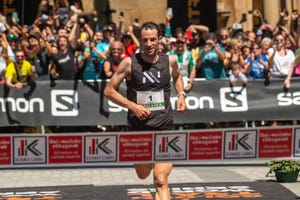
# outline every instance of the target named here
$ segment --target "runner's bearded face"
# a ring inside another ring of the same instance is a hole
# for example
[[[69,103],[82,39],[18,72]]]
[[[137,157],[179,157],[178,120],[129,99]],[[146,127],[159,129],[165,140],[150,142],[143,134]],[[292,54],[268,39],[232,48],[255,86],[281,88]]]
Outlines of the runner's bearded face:
[[[159,40],[157,30],[153,29],[143,29],[141,33],[142,49],[145,54],[152,57],[153,55],[153,57],[157,55],[158,51]]]

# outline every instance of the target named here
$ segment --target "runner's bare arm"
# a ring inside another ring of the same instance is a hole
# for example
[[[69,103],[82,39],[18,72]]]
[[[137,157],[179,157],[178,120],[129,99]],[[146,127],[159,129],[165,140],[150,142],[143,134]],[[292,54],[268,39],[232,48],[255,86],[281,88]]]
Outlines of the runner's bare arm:
[[[186,105],[185,101],[185,97],[184,88],[183,79],[178,67],[177,59],[174,55],[170,55],[169,58],[170,68],[170,72],[173,79],[174,86],[177,92],[178,96],[177,107],[177,111],[180,112],[185,112],[187,108]]]
[[[131,59],[128,57],[123,60],[120,64],[117,71],[115,73],[110,80],[104,91],[104,94],[106,98],[119,105],[129,109],[130,110],[141,120],[145,119],[150,115],[150,111],[141,105],[139,105],[129,100],[120,94],[117,90],[117,89],[125,78],[130,78],[131,68]]]

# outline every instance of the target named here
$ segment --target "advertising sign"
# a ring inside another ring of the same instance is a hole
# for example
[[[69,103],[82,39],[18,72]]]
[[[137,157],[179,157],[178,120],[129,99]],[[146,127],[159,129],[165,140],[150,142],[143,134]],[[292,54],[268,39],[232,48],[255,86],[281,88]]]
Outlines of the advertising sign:
[[[224,153],[224,158],[255,158],[256,156],[256,147],[257,131],[255,130],[247,130],[245,131],[225,131]]]
[[[90,162],[112,162],[117,161],[117,135],[100,135],[102,136],[96,135],[92,136],[88,135],[90,136],[85,136],[85,149],[84,154],[85,152],[85,162],[89,163]]]
[[[157,161],[170,160],[186,160],[187,158],[187,133],[179,133],[177,134],[156,134],[155,137],[155,150],[154,148],[155,154],[155,158],[153,158]]]
[[[222,157],[222,143],[223,139],[221,131],[217,131],[215,132],[194,132],[190,133],[189,140],[189,159],[192,160],[199,160],[206,159],[204,160],[211,159],[221,159]]]
[[[46,137],[42,136],[16,136],[14,137],[13,138],[13,160],[14,164],[45,164],[47,161],[46,146]]]
[[[133,134],[131,135],[120,135],[119,148],[120,148],[119,155],[119,161],[121,162],[142,161],[151,161],[152,159],[152,155],[153,135],[151,134]]]
[[[284,128],[280,129],[261,129],[259,133],[259,156],[260,158],[279,157],[284,157],[291,156],[292,154],[292,137],[293,129],[291,128]]]
[[[75,135],[72,135],[68,136],[49,136],[49,148],[48,146],[49,152],[49,162],[50,164],[59,163],[82,163],[82,146],[83,144],[81,135],[77,136]]]
[[[7,136],[2,137],[1,135],[0,140],[0,165],[11,164],[11,137]]]

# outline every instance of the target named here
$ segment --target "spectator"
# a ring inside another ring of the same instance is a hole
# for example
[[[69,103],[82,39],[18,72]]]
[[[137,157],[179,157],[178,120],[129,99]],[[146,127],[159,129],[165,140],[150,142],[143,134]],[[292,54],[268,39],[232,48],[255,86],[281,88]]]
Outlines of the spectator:
[[[38,80],[49,80],[50,76],[49,75],[49,71],[48,67],[50,63],[50,59],[51,59],[50,55],[46,50],[40,43],[40,38],[41,36],[37,33],[31,33],[28,39],[29,41],[28,57],[28,61],[32,64],[31,65],[35,66],[38,77]]]
[[[11,88],[22,89],[27,82],[28,81],[34,81],[37,79],[37,75],[35,69],[35,67],[31,65],[28,61],[25,60],[25,55],[23,51],[24,50],[17,50],[16,54],[16,58],[17,58],[16,62],[10,62],[7,67],[5,75],[7,87]]]
[[[72,24],[73,23],[71,32],[70,33],[68,38],[65,36],[59,36],[58,41],[58,47],[59,51],[58,53],[53,55],[53,52],[49,52],[52,54],[53,64],[51,69],[50,70],[51,77],[54,79],[65,80],[72,80],[76,77],[75,76],[77,70],[75,60],[75,50],[77,43],[78,34],[76,35],[75,36],[76,29],[80,27],[78,27],[77,19],[74,15],[72,19],[71,17]]]
[[[266,55],[267,57],[268,53],[268,49],[271,48],[272,44],[272,39],[268,37],[264,37],[266,38],[263,38],[261,42],[262,54]]]
[[[126,56],[130,56],[134,54],[138,49],[140,46],[140,44],[138,40],[134,34],[133,31],[133,26],[129,26],[128,29],[130,31],[123,33],[123,35],[121,40],[123,43],[125,48],[125,52]]]
[[[173,50],[169,51],[169,54],[172,55],[176,55],[178,64],[178,67],[180,71],[184,81],[184,88],[185,92],[189,92],[192,89],[194,80],[196,76],[195,60],[193,56],[190,51],[185,49],[184,46],[184,45],[186,41],[184,38],[177,38],[176,45],[176,50]]]
[[[217,43],[217,38],[215,34],[213,33],[209,33],[204,47],[200,49],[199,54],[199,56],[197,62],[197,77],[199,77],[207,79],[207,80],[219,78],[227,78],[224,66],[223,61],[225,58],[225,50],[221,45]],[[229,35],[225,35],[226,31],[223,32],[224,39],[226,37]]]
[[[0,32],[0,81],[3,82],[4,82],[4,76],[7,64],[10,62],[14,61],[14,54],[8,42],[7,43],[6,34],[4,32]],[[1,22],[0,24],[1,26]]]
[[[167,46],[165,42],[161,41],[159,43],[158,49],[159,53],[164,53],[165,54],[169,51]]]
[[[229,39],[226,46],[227,46],[227,49],[225,53],[225,58],[223,62],[228,75],[230,75],[232,72],[232,68],[231,70],[232,63],[239,63],[240,68],[244,68],[244,61],[241,50],[240,49],[239,44],[239,40],[235,38],[231,38],[233,39]]]
[[[269,65],[267,56],[262,53],[262,46],[258,44],[254,44],[252,52],[250,57],[247,58],[245,67],[247,71],[247,74],[249,74],[249,76],[255,79],[258,78],[266,78],[266,77],[268,74],[269,69]]]
[[[114,73],[116,72],[121,61],[126,57],[128,57],[122,52],[124,51],[124,47],[121,41],[113,41],[110,47],[110,53],[108,57],[105,61],[104,63],[103,74],[100,78],[107,79],[111,78]]]
[[[209,33],[209,29],[207,26],[203,25],[195,25],[193,24],[188,27],[188,28],[192,33],[192,37],[188,46],[188,48],[191,52],[196,60],[198,59],[198,55],[200,48],[200,46],[203,46],[208,33]]]
[[[230,83],[231,85],[235,85],[238,81],[241,81],[244,87],[246,85],[248,80],[246,75],[241,71],[241,68],[240,63],[236,62],[234,63],[232,63],[231,68],[232,68],[232,72],[230,76],[229,77]]]
[[[268,50],[269,56],[270,67],[271,77],[276,78],[284,78],[284,86],[286,89],[290,88],[290,81],[291,77],[293,74],[294,70],[294,66],[295,56],[293,52],[285,47],[285,39],[283,35],[279,34],[280,35],[276,35],[275,40],[274,47]]]
[[[92,46],[89,41],[86,41],[84,45],[84,48],[83,53],[78,56],[78,66],[80,73],[80,78],[84,81],[90,80],[94,80],[95,81],[99,79],[99,74],[98,64],[100,57],[97,58],[92,56],[91,53],[91,46]]]

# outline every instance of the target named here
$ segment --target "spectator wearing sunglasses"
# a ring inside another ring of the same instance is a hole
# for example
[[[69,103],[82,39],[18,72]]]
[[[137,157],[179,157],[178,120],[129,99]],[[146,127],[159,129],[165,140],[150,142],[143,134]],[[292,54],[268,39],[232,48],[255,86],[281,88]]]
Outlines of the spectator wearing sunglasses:
[[[286,89],[290,88],[290,80],[293,74],[294,70],[294,66],[295,56],[293,52],[285,47],[285,39],[283,35],[279,34],[277,35],[276,35],[273,47],[268,50],[269,55],[270,67],[271,77],[280,78],[284,78],[284,86]]]
[[[10,62],[7,67],[5,75],[7,87],[12,88],[21,89],[25,86],[28,81],[33,81],[37,80],[37,76],[36,72],[35,67],[30,64],[30,62],[26,61],[24,52],[21,50],[17,50],[16,55],[16,62]]]
[[[127,57],[124,53],[124,47],[122,42],[115,40],[117,41],[113,41],[110,46],[110,52],[108,58],[105,60],[103,68],[103,73],[101,77],[103,79],[108,79],[112,77],[112,76],[117,70],[119,66],[119,65],[124,58]]]

